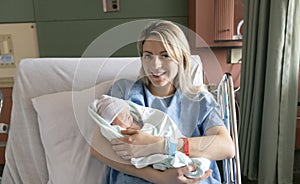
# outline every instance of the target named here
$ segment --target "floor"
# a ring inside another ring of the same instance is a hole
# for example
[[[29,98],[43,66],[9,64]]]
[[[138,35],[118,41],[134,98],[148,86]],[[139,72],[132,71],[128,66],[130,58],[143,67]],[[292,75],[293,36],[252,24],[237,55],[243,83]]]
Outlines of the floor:
[[[0,184],[2,183],[2,175],[4,167],[4,164],[0,164],[0,175],[1,173],[0,178]]]
[[[299,184],[300,182],[300,150],[296,150],[295,152],[294,161],[293,177],[293,184]],[[246,178],[243,178],[242,181],[243,184],[257,184],[257,182],[247,180]]]
[[[300,183],[300,150],[296,150],[295,152],[294,161],[294,174],[293,183]]]
[[[300,150],[296,150],[295,152],[294,163],[294,167],[293,172],[294,170],[293,177],[293,184],[299,184],[300,182]],[[255,181],[251,181],[244,177],[242,177],[242,183],[245,184],[257,184],[257,182]],[[221,162],[217,162],[220,169],[221,174],[222,173],[222,169]]]

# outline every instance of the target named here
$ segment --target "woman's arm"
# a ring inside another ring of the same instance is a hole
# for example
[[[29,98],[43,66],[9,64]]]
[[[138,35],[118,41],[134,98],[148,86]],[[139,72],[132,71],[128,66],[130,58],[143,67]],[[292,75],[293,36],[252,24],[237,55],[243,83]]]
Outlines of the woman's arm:
[[[163,172],[154,169],[150,167],[147,167],[139,169],[136,168],[127,161],[123,160],[114,153],[109,142],[104,138],[99,129],[95,129],[92,140],[90,150],[91,150],[91,154],[101,162],[106,165],[126,174],[135,176],[144,179],[153,183],[164,184],[175,183],[173,184],[182,183],[192,183],[203,180],[211,175],[211,170],[207,171],[203,177],[195,179],[190,179],[185,177],[184,174],[188,173],[196,169],[192,166],[175,169],[169,169]]]
[[[211,170],[206,171],[204,175],[200,178],[193,179],[185,177],[184,174],[188,173],[196,169],[195,168],[194,166],[189,166],[176,169],[167,169],[166,171],[162,172],[149,167],[138,169],[131,165],[123,164],[109,159],[100,154],[99,152],[92,147],[91,148],[91,154],[100,161],[105,164],[119,171],[127,174],[130,175],[142,178],[150,182],[160,184],[171,184],[169,183],[176,184],[195,183],[206,179],[207,178],[212,174]]]
[[[143,178],[149,181],[153,178],[147,178],[146,177],[154,174],[155,177],[155,171],[153,171],[153,169],[146,167],[147,168],[138,169],[131,165],[126,164],[111,160],[100,153],[92,146],[91,147],[91,154],[101,162],[106,165],[121,172],[138,177],[142,177],[141,176],[145,177],[145,178]]]
[[[215,126],[208,129],[205,136],[196,137],[188,138],[189,146],[189,157],[202,157],[206,158],[210,160],[222,160],[226,158],[231,158],[235,155],[235,151],[233,142],[226,127],[222,126]],[[115,139],[111,141],[114,150],[118,155],[127,160],[136,157],[146,156],[147,154],[160,153],[166,153],[164,149],[164,137],[154,136],[142,132],[138,130],[130,129],[125,130],[121,133],[128,135],[121,138]],[[182,140],[183,139],[179,138],[177,148],[179,151],[183,152],[183,145]]]
[[[222,160],[226,158],[230,158],[234,157],[235,153],[234,145],[232,140],[226,127],[222,126],[216,126],[209,128],[206,132],[206,136],[188,138],[189,146],[189,151],[190,157],[202,157],[206,158],[210,160]],[[178,144],[178,148],[182,153],[183,151],[183,144],[181,143],[182,144]],[[180,139],[179,142],[181,141]]]

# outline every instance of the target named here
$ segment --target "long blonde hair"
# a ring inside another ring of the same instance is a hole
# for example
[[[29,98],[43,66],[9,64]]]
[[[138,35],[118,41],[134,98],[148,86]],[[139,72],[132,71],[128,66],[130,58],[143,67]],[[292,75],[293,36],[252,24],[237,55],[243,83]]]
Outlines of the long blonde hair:
[[[163,44],[168,54],[174,62],[176,62],[178,66],[178,73],[176,77],[173,82],[174,86],[180,88],[183,93],[189,96],[192,95],[197,94],[205,90],[205,86],[193,86],[191,76],[191,53],[189,44],[187,40],[183,31],[175,24],[169,21],[163,20],[155,21],[144,28],[140,35],[137,45],[138,52],[140,57],[144,56],[143,55],[143,46],[145,41],[150,37],[154,37],[160,40]],[[148,85],[150,81],[145,74],[143,66],[140,71],[140,77],[142,81],[145,85]]]

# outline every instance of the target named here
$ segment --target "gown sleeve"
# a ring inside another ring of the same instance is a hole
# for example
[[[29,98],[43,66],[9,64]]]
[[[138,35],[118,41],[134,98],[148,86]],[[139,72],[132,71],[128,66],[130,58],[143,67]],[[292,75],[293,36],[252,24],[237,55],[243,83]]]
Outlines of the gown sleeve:
[[[200,105],[200,109],[205,109],[204,113],[202,110],[202,115],[200,114],[199,120],[200,119],[202,119],[201,127],[202,130],[204,134],[210,128],[216,126],[224,126],[224,122],[222,117],[221,115],[220,106],[212,96],[208,94],[205,94],[202,102],[200,102],[201,106]],[[202,116],[202,118],[200,117]]]
[[[116,80],[107,93],[107,95],[109,95],[118,98],[127,100],[128,98],[129,92],[133,85],[134,85],[134,81],[129,80],[125,79],[121,79],[117,81]]]

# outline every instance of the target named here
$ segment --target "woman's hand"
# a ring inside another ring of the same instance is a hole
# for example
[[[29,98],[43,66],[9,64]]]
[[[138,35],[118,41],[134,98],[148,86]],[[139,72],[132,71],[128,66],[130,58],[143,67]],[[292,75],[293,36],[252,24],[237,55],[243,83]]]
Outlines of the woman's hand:
[[[155,183],[162,184],[170,184],[168,183],[177,184],[188,184],[199,183],[199,182],[204,180],[210,176],[211,176],[212,172],[212,170],[207,170],[203,176],[199,178],[188,178],[184,175],[194,170],[195,168],[195,166],[191,165],[192,166],[181,167],[183,168],[172,169],[168,169],[163,172],[162,171],[159,178],[158,176],[158,181],[154,181]]]
[[[143,132],[139,130],[128,128],[130,129],[122,130],[121,133],[127,136],[121,137],[122,138],[113,139],[111,142],[113,150],[115,151],[117,155],[118,155],[124,159],[128,160],[132,158],[142,157],[145,156],[157,153],[165,153],[164,142],[164,137],[160,137],[151,135],[147,133]]]

